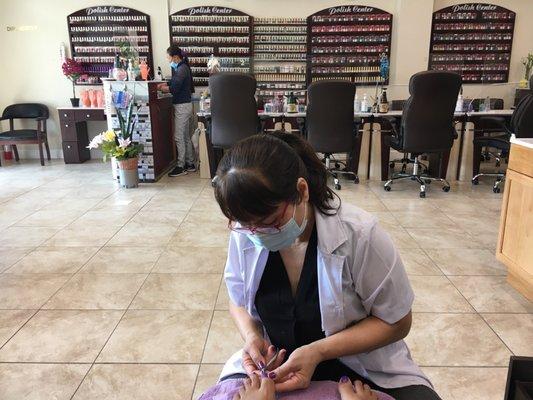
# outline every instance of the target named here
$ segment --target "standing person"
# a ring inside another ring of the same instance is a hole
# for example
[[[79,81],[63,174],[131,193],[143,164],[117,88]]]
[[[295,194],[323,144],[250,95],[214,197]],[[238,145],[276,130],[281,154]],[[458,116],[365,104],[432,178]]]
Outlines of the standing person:
[[[414,295],[401,259],[390,237],[377,223],[377,218],[359,208],[339,202],[327,184],[327,171],[308,143],[298,135],[288,134],[254,135],[239,142],[223,156],[213,183],[216,199],[225,216],[229,219],[231,232],[225,274],[225,279],[230,299],[230,312],[245,342],[243,350],[238,352],[227,362],[221,379],[243,378],[260,370],[274,380],[276,391],[284,392],[307,388],[311,381],[357,380],[398,400],[439,400],[430,382],[412,359],[404,338],[410,331],[412,318],[411,311]],[[274,358],[273,363],[266,369],[267,362]]]
[[[190,125],[192,122],[192,114],[193,110],[191,98],[191,94],[194,93],[194,88],[191,70],[187,58],[181,48],[173,43],[167,50],[167,58],[170,63],[172,75],[169,84],[161,84],[158,89],[171,93],[173,97],[174,115],[174,137],[177,148],[178,156],[177,166],[167,175],[173,177],[183,175],[196,171],[193,148],[190,135]]]

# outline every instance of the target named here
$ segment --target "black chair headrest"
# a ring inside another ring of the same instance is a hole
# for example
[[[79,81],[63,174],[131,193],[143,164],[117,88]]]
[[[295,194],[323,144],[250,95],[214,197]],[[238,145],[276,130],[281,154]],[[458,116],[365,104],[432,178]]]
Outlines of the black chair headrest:
[[[49,118],[49,110],[47,106],[43,104],[37,103],[20,103],[18,104],[13,104],[6,107],[3,112],[2,117],[12,119],[22,119],[45,118]]]

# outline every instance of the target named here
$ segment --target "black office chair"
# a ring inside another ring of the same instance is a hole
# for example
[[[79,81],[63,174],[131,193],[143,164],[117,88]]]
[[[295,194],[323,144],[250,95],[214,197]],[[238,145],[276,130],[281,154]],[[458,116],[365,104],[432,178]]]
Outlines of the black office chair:
[[[260,125],[257,112],[257,105],[255,97],[256,87],[256,81],[254,77],[248,74],[238,73],[218,73],[213,75],[209,79],[209,86],[211,98],[211,119],[209,129],[211,142],[214,147],[225,149],[229,148],[234,144],[240,140],[258,133],[260,129]]]
[[[51,160],[47,136],[47,129],[46,122],[49,117],[49,111],[47,105],[36,103],[20,103],[7,106],[4,110],[0,120],[9,120],[9,130],[0,133],[0,146],[5,145],[12,145],[16,161],[19,161],[19,157],[17,144],[38,144],[41,164],[44,167],[44,158],[42,145],[44,144],[46,151],[48,160]],[[34,119],[37,123],[36,129],[15,129],[14,122],[15,119]]]
[[[450,151],[454,140],[457,136],[454,126],[454,111],[462,81],[460,75],[455,73],[439,71],[422,71],[410,77],[409,88],[410,96],[404,107],[399,131],[394,132],[394,136],[388,137],[389,145],[396,150],[405,153],[410,153],[414,165],[412,173],[398,172],[384,184],[384,189],[390,192],[392,183],[396,180],[410,178],[420,183],[420,197],[426,197],[426,184],[434,180],[445,183],[442,189],[446,192],[450,190],[450,184],[443,178],[435,178],[419,172],[420,164],[418,158],[422,153],[438,153],[442,154]]]
[[[493,187],[493,193],[500,193],[501,189],[500,186],[505,180],[505,172],[489,173],[479,173],[479,156],[482,147],[490,147],[499,149],[500,151],[508,153],[510,149],[510,137],[513,133],[517,138],[526,138],[533,137],[533,93],[522,99],[512,114],[509,125],[502,123],[499,128],[507,133],[505,136],[492,137],[488,136],[475,137],[473,142],[474,144],[474,157],[473,166],[474,176],[471,181],[475,185],[479,184],[479,178],[485,176],[496,177]]]
[[[485,116],[476,119],[474,126],[474,136],[504,137],[506,134],[502,130],[502,124],[505,124],[505,117],[489,116]],[[485,147],[480,156],[480,161],[490,161],[491,158],[495,158],[497,168],[500,165],[501,159],[505,154],[492,152],[490,147]],[[502,110],[504,107],[504,101],[500,98],[490,98],[490,110]],[[477,98],[471,101],[472,108],[475,112],[480,110],[480,105],[485,102],[485,99]]]
[[[357,162],[354,158],[358,158],[359,151],[356,149],[358,129],[354,119],[354,110],[355,84],[347,81],[340,81],[332,80],[315,82],[308,86],[308,101],[305,130],[307,139],[316,152],[324,154],[324,161],[329,172],[333,176],[335,188],[340,191],[341,185],[338,178],[340,174],[351,176],[355,183],[360,182],[357,173]],[[351,172],[346,164],[344,169],[339,169],[342,163],[331,158],[334,153],[350,153],[351,158]],[[333,160],[334,166],[330,165]]]

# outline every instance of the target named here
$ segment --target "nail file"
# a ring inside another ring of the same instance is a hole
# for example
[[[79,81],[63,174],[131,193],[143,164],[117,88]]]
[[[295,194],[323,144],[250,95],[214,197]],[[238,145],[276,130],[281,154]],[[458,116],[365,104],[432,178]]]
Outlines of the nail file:
[[[268,367],[277,359],[279,353],[279,349],[274,355],[267,363],[262,369],[261,367],[261,373],[263,376],[267,376]]]

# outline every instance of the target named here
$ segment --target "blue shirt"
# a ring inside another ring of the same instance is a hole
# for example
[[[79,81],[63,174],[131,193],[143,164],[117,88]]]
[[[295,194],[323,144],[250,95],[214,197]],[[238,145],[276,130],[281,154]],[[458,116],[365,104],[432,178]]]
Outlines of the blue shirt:
[[[191,103],[191,98],[192,80],[190,67],[183,61],[181,61],[176,68],[171,68],[172,73],[172,77],[169,83],[169,89],[173,97],[173,104]]]

